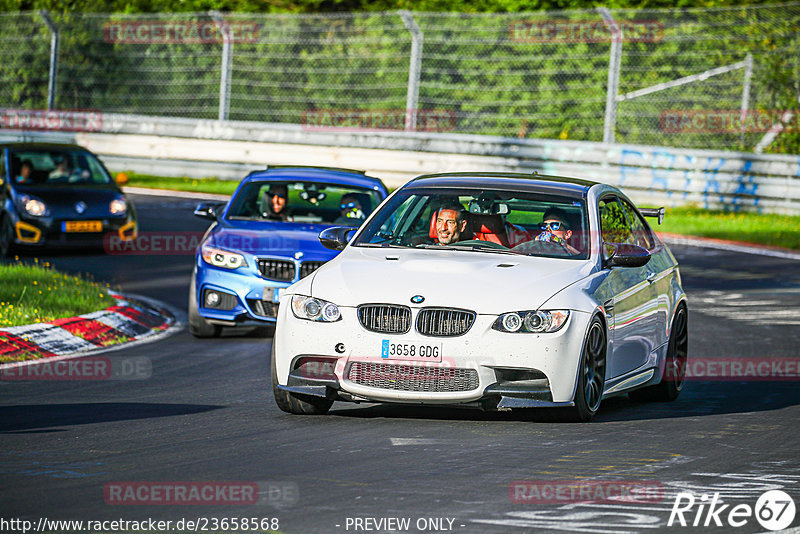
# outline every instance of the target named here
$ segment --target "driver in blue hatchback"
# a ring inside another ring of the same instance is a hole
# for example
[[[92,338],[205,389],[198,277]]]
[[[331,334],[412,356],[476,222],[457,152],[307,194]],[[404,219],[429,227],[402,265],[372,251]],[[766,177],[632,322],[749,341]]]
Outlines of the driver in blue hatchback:
[[[265,219],[279,221],[291,221],[292,219],[288,214],[288,187],[284,184],[274,184],[264,193],[264,197],[266,208],[262,211],[262,215]]]

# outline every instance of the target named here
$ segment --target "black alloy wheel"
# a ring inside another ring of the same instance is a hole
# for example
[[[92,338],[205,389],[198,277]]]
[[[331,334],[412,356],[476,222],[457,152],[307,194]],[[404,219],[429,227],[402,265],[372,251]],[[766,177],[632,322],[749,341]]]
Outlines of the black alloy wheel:
[[[607,345],[607,338],[605,326],[599,317],[595,316],[590,325],[585,339],[579,368],[578,385],[574,399],[574,406],[564,410],[562,420],[572,422],[587,422],[591,420],[599,409],[603,396],[605,380]]]

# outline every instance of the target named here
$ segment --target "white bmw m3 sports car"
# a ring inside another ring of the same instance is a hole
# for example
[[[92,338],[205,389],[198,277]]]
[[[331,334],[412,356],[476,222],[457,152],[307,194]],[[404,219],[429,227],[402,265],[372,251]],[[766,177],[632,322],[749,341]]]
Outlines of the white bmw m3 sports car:
[[[590,421],[604,398],[625,393],[636,399],[670,401],[680,394],[686,369],[688,310],[676,259],[650,228],[642,215],[663,217],[663,209],[640,210],[618,189],[609,185],[574,179],[507,173],[452,173],[420,176],[393,193],[360,228],[329,228],[319,235],[323,245],[343,252],[312,274],[282,291],[272,349],[272,385],[279,408],[294,414],[325,414],[335,401],[471,406],[484,409],[551,408],[565,421]]]

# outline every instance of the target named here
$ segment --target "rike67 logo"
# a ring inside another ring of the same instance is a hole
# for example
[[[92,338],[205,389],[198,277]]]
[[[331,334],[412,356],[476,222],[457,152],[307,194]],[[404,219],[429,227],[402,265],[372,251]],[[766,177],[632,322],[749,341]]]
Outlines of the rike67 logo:
[[[796,511],[794,500],[788,494],[780,490],[770,490],[760,495],[753,508],[748,504],[738,504],[734,506],[720,503],[719,493],[715,493],[711,496],[704,494],[698,500],[693,493],[682,492],[677,495],[668,520],[667,526],[680,525],[680,526],[705,527],[713,526],[720,527],[726,526],[736,528],[746,525],[754,517],[763,528],[772,531],[777,531],[785,529],[793,523]]]

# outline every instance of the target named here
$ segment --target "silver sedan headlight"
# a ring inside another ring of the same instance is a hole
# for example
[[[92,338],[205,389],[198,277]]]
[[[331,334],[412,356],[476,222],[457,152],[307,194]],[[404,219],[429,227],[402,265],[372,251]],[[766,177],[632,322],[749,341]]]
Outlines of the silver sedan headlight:
[[[538,310],[534,311],[524,311],[510,312],[499,316],[491,328],[502,332],[515,333],[519,332],[524,333],[547,333],[554,332],[563,327],[569,316],[569,310]]]
[[[338,307],[336,304],[320,299],[299,295],[293,295],[291,303],[291,308],[295,317],[306,320],[321,322],[334,322],[341,320],[341,315]]]

